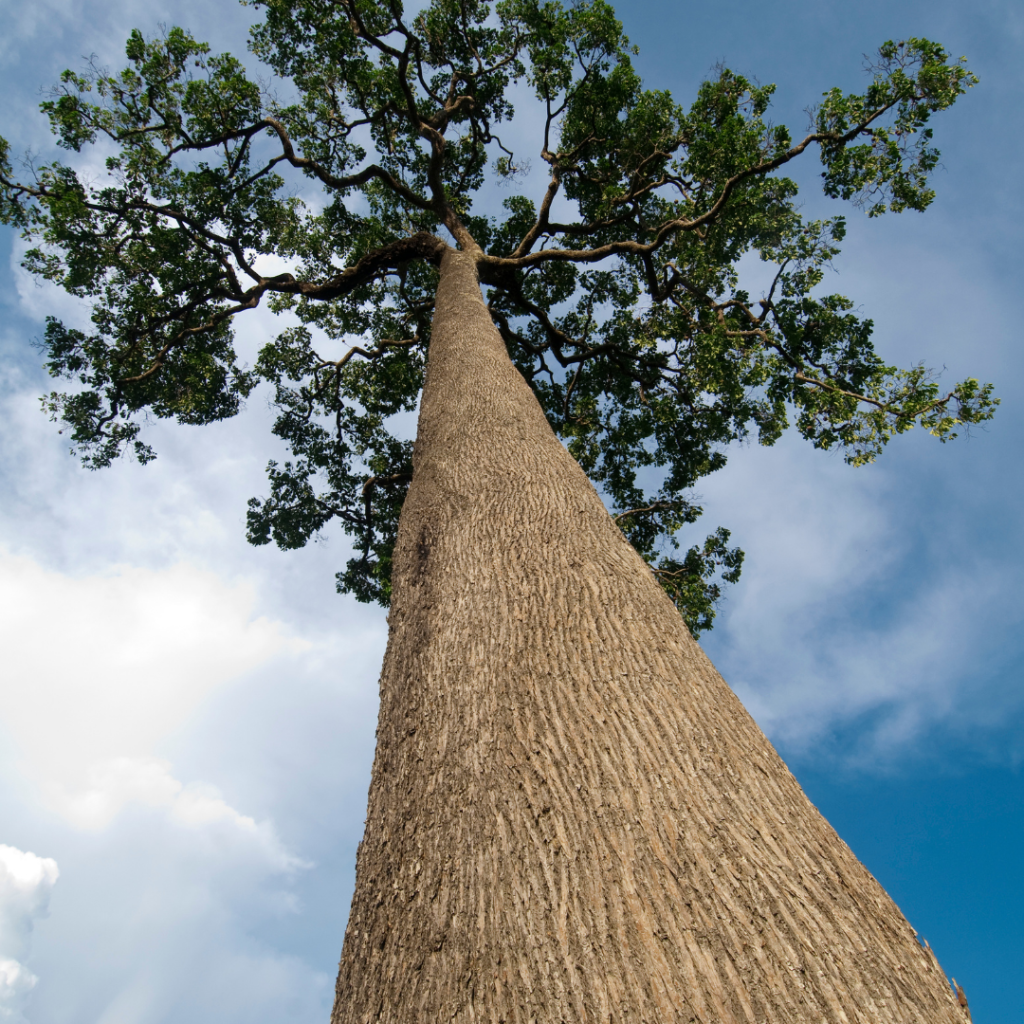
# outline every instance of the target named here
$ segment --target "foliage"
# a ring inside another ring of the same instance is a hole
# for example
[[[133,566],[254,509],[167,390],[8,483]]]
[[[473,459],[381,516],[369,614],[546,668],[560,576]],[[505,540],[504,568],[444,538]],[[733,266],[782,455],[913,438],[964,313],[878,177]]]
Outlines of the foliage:
[[[864,94],[824,93],[810,133],[799,141],[766,118],[773,91],[722,68],[685,110],[666,92],[644,88],[614,12],[604,0],[436,0],[407,20],[400,0],[254,0],[266,18],[252,33],[251,50],[289,89],[287,102],[262,92],[236,57],[216,55],[179,28],[151,41],[132,31],[122,71],[67,71],[43,108],[62,147],[75,153],[102,145],[107,176],[97,184],[71,162],[42,165],[27,184],[13,180],[7,144],[0,141],[0,214],[33,241],[25,265],[91,304],[89,333],[49,320],[45,340],[49,373],[73,384],[43,401],[89,467],[102,467],[127,450],[146,462],[154,453],[138,436],[144,414],[201,424],[233,415],[260,381],[272,386],[279,415],[274,429],[293,455],[269,466],[270,496],[249,502],[250,540],[299,547],[337,518],[360,552],[338,576],[339,588],[386,603],[390,593],[390,553],[411,468],[411,445],[395,435],[394,416],[414,411],[422,384],[439,259],[447,240],[475,253],[493,318],[557,432],[612,505],[626,534],[655,571],[695,633],[710,627],[721,583],[737,579],[743,557],[722,528],[674,560],[675,534],[701,513],[685,496],[700,478],[724,466],[728,443],[750,437],[771,445],[790,422],[817,448],[841,448],[854,465],[872,461],[891,437],[920,424],[944,441],[993,414],[991,388],[969,379],[943,394],[924,368],[891,368],[872,349],[872,326],[845,296],[819,294],[824,271],[840,250],[844,219],[804,222],[796,207],[796,185],[779,173],[788,162],[817,147],[826,194],[861,203],[870,214],[927,208],[936,160],[929,121],[976,81],[937,44],[919,38],[883,44]],[[293,320],[250,369],[240,366],[233,347],[233,319],[264,301]],[[548,180],[535,196],[528,165],[503,142],[500,130],[515,116],[513,99],[541,112],[537,150]],[[741,285],[738,263],[749,253],[775,268],[772,284],[757,300]],[[265,273],[266,255],[294,269]],[[350,347],[339,359],[324,354],[337,341]],[[494,181],[507,189],[497,216]]]

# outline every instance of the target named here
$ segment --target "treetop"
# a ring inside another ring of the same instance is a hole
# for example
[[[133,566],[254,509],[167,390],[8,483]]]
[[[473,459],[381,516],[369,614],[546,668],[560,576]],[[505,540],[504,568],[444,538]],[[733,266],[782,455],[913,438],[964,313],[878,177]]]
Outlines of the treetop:
[[[613,10],[605,1],[437,0],[408,16],[399,0],[254,0],[265,19],[251,32],[250,49],[273,77],[261,86],[234,55],[218,54],[177,27],[152,40],[133,30],[122,70],[68,70],[42,107],[60,146],[76,154],[92,146],[106,155],[104,179],[91,180],[72,156],[14,177],[8,145],[0,139],[0,216],[32,242],[24,265],[89,303],[92,326],[86,332],[49,319],[44,336],[48,371],[72,384],[43,401],[88,466],[101,468],[126,451],[145,463],[155,455],[140,435],[145,414],[198,425],[236,414],[260,381],[273,387],[278,416],[274,430],[290,447],[291,459],[269,465],[270,496],[250,501],[249,538],[296,548],[336,518],[361,548],[338,582],[362,599],[389,599],[391,546],[411,467],[411,444],[393,431],[391,417],[415,408],[422,385],[439,260],[449,245],[474,254],[494,322],[559,435],[608,500],[627,536],[659,575],[695,633],[710,626],[721,579],[737,578],[742,557],[722,528],[680,557],[673,552],[676,532],[701,514],[687,494],[701,477],[725,465],[727,444],[751,436],[771,445],[790,422],[819,449],[841,448],[854,465],[873,461],[890,438],[919,424],[944,441],[994,413],[990,386],[969,379],[944,391],[922,366],[900,370],[883,363],[852,300],[820,289],[845,233],[844,218],[805,221],[785,165],[811,151],[819,153],[825,195],[858,203],[870,216],[927,208],[934,195],[929,178],[938,161],[930,121],[977,80],[937,43],[915,38],[882,44],[862,94],[825,91],[799,137],[768,118],[773,91],[721,67],[685,109],[668,92],[646,88]],[[251,367],[241,366],[232,343],[236,319],[262,303],[291,320]],[[737,263],[749,253],[773,269],[770,286],[756,299],[742,283]],[[524,117],[535,133],[530,154],[515,152],[508,127]],[[291,267],[273,275],[260,270],[267,255]],[[329,358],[325,345],[346,343],[341,358]]]

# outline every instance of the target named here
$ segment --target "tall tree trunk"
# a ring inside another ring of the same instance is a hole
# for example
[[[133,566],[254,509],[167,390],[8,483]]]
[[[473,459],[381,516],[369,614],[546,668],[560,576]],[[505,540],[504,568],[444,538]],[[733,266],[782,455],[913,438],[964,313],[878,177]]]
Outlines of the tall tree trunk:
[[[333,1024],[428,1024],[471,1021],[544,1024],[702,1022],[965,1024],[940,967],[884,891],[812,805],[778,755],[692,638],[674,607],[607,513],[591,484],[556,438],[529,387],[513,366],[481,298],[473,256],[451,251],[443,259],[411,486],[401,517],[368,817],[340,968]]]

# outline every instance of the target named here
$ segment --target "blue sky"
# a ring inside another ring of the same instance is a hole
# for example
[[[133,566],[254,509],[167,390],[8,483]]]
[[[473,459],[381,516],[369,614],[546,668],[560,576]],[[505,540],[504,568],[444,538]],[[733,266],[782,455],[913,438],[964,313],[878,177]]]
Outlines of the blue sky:
[[[45,315],[82,316],[68,299],[36,285],[18,269],[18,241],[4,233],[0,325],[0,638],[5,654],[0,696],[0,1015],[39,1024],[159,1024],[327,1020],[373,751],[377,674],[386,636],[383,612],[334,595],[333,574],[348,557],[340,534],[298,553],[247,547],[243,537],[245,499],[263,492],[263,465],[276,454],[265,404],[255,398],[241,418],[201,430],[153,425],[158,462],[90,474],[79,468],[37,406],[46,385],[31,344]],[[647,82],[685,101],[716,62],[777,86],[775,117],[800,131],[809,105],[829,86],[859,87],[864,57],[886,39],[926,35],[967,56],[982,82],[935,124],[943,159],[930,211],[871,221],[850,207],[848,238],[829,289],[849,294],[875,323],[878,348],[890,361],[946,367],[945,380],[992,380],[1004,402],[993,424],[947,446],[915,433],[896,440],[877,465],[856,470],[789,437],[772,449],[742,448],[701,488],[706,526],[725,524],[748,553],[745,570],[704,645],[838,831],[878,877],[966,991],[978,1024],[1023,1023],[1024,901],[1024,665],[1021,447],[1024,374],[1015,306],[1021,293],[1021,200],[1024,10],[1009,2],[729,2],[685,4],[644,0],[621,12]],[[18,152],[50,153],[44,120],[35,112],[40,90],[91,53],[114,65],[130,28],[182,23],[218,48],[243,52],[248,9],[191,2],[41,0],[6,7],[0,62],[5,101],[0,130]],[[808,215],[840,210],[817,194],[814,157],[797,174]],[[250,357],[276,329],[262,314],[246,324],[239,344]]]

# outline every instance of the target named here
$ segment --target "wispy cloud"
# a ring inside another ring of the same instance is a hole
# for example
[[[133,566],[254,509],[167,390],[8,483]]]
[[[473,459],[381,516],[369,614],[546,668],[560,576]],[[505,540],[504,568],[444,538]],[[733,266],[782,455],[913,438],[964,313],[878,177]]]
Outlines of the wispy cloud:
[[[772,451],[735,452],[731,474],[707,483],[705,504],[709,521],[726,523],[749,553],[743,579],[724,605],[720,625],[705,644],[728,679],[767,732],[793,756],[879,768],[929,755],[921,746],[931,734],[974,730],[974,744],[983,747],[1000,717],[1004,726],[1024,709],[1024,695],[1000,683],[999,663],[1021,658],[1019,576],[1003,544],[982,545],[973,529],[966,529],[975,495],[960,493],[965,446],[939,453],[931,467],[926,446],[886,454],[893,462],[859,472],[788,440]],[[919,506],[922,475],[937,506]],[[945,480],[933,477],[945,455],[950,463]]]

